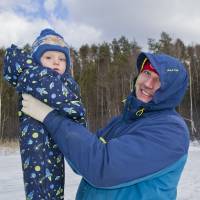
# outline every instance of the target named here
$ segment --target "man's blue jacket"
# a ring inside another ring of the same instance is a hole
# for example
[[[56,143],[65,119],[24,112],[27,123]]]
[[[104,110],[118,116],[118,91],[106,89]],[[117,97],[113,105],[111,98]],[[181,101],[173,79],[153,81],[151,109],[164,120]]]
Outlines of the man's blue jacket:
[[[113,119],[106,127],[94,134],[93,134],[85,128],[61,116],[55,111],[50,112],[45,119],[44,123],[67,160],[75,171],[83,177],[78,190],[76,200],[176,200],[176,195],[178,182],[187,158],[189,142],[189,138],[188,129],[182,117],[175,111],[175,107],[179,105],[187,88],[188,80],[187,72],[181,62],[173,57],[163,54],[157,54],[141,53],[138,58],[137,63],[137,67],[140,72],[146,57],[151,63],[159,74],[161,83],[161,87],[155,94],[152,100],[148,103],[144,103],[136,99],[133,91],[127,98],[124,110],[121,115]]]

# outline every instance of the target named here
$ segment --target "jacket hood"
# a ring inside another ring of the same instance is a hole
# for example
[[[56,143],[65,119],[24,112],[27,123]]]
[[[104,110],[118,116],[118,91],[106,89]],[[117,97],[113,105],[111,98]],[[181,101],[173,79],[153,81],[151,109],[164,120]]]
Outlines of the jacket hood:
[[[152,100],[148,103],[150,107],[151,106],[156,107],[161,109],[164,108],[174,108],[179,105],[186,91],[188,84],[188,74],[185,67],[184,66],[179,60],[171,56],[164,54],[156,54],[146,53],[142,52],[138,57],[137,62],[137,68],[139,73],[142,67],[147,58],[158,73],[160,78],[161,86],[156,92]]]
[[[147,59],[148,59],[154,68],[158,73],[160,78],[161,86],[155,93],[152,100],[149,103],[145,103],[137,99],[135,95],[135,91],[132,91],[130,95],[127,97],[124,109],[123,115],[123,119],[127,120],[131,120],[139,118],[149,111],[157,111],[167,109],[173,109],[180,104],[183,98],[187,88],[188,82],[188,74],[183,64],[177,59],[171,56],[164,54],[156,54],[146,53],[142,52],[138,57],[137,62],[137,69],[139,74],[143,66]]]

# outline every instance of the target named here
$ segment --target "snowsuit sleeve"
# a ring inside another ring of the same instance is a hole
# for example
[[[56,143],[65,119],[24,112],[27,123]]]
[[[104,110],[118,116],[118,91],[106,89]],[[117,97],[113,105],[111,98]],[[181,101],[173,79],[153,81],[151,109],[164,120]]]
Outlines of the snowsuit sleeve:
[[[4,77],[8,82],[10,84],[15,87],[16,87],[18,80],[19,77],[22,73],[24,71],[31,66],[32,66],[32,59],[30,55],[25,51],[21,49],[20,49],[15,45],[12,44],[11,47],[7,48],[5,53],[4,62]]]
[[[21,93],[27,93],[32,95],[38,99],[46,103],[58,111],[63,115],[75,120],[80,120],[84,125],[85,110],[82,103],[80,99],[80,95],[78,92],[78,86],[76,82],[72,81],[72,77],[68,74],[65,83],[59,74],[51,69],[35,64],[32,59],[30,55],[17,47],[13,45],[7,49],[4,61],[4,76],[7,81],[16,88],[17,91]],[[75,89],[72,91],[73,87]]]

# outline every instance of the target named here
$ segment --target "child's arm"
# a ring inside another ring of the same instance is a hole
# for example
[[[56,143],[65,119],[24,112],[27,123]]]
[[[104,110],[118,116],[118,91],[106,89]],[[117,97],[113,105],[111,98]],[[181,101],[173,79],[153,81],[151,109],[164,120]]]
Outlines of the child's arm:
[[[25,69],[29,68],[33,64],[31,56],[26,52],[24,50],[20,49],[15,45],[12,44],[11,47],[7,48],[6,51],[4,58],[4,77],[12,86],[16,87],[18,80],[18,79],[20,75]]]
[[[80,100],[79,94],[76,95],[74,92],[77,92],[77,85],[75,81],[65,81],[61,80],[61,76],[56,72],[48,68],[40,66],[35,65],[33,61],[31,56],[27,53],[13,45],[9,48],[8,48],[5,56],[4,63],[4,75],[5,79],[15,87],[16,87],[17,91],[23,93],[28,93],[53,107],[61,113],[67,116],[72,119],[83,119],[85,115],[85,110]],[[70,80],[70,76],[66,77]],[[73,87],[74,89],[72,93]]]

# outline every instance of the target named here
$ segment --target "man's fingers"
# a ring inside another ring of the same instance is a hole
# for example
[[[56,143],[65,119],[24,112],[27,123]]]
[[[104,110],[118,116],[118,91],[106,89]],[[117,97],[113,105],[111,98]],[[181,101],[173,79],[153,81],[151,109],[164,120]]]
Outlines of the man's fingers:
[[[29,95],[25,93],[23,93],[22,96],[25,101]]]
[[[22,105],[23,107],[27,107],[28,106],[28,102],[26,100],[22,100]]]
[[[31,95],[24,93],[23,92],[22,96],[25,101],[27,101],[33,99]]]
[[[22,107],[21,111],[26,114],[27,114],[27,109],[24,107]]]
[[[25,108],[23,106],[21,110],[23,113],[25,110]]]

